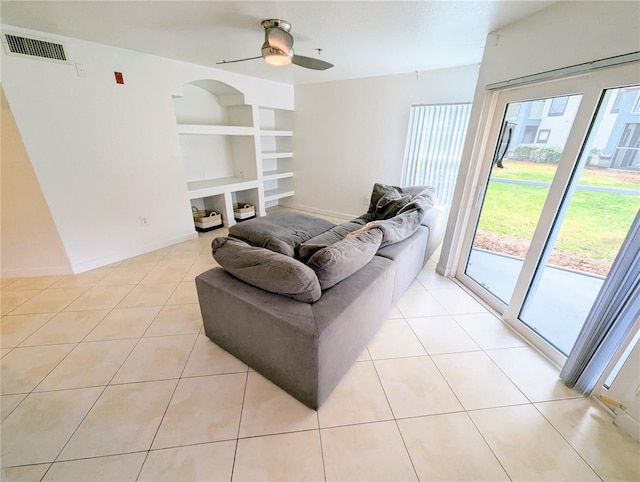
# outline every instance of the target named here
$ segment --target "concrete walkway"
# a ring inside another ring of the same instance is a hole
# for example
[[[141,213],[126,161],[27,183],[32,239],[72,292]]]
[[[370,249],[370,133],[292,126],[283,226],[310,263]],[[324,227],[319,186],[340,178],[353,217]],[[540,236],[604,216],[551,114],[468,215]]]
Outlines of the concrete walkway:
[[[569,353],[600,289],[604,279],[560,268],[547,266],[543,273],[536,292],[530,295],[519,317],[527,325],[565,354]],[[467,268],[467,274],[504,302],[508,304],[523,263],[522,259],[473,248]]]
[[[575,190],[580,190],[613,194],[640,196],[640,189],[636,190],[613,188],[594,186],[577,185]],[[511,184],[517,184],[544,187],[551,187],[551,182],[527,180],[522,180],[492,177],[490,181]]]

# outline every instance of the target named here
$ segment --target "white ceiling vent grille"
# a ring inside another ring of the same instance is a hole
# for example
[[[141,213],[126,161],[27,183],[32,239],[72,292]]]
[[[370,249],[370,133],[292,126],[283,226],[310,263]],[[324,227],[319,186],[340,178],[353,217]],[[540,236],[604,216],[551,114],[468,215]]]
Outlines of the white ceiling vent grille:
[[[64,44],[56,42],[6,33],[3,37],[6,52],[9,54],[23,55],[63,62],[69,62]]]

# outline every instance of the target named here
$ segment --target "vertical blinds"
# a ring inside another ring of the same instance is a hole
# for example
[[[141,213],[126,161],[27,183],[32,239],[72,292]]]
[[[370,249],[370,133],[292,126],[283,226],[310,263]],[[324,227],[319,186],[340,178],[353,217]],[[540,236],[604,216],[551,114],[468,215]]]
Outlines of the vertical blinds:
[[[460,163],[462,150],[471,111],[471,104],[450,104],[446,105],[413,105],[411,109],[402,179],[402,186],[429,185],[435,188],[440,202],[449,206],[452,199],[456,178]]]

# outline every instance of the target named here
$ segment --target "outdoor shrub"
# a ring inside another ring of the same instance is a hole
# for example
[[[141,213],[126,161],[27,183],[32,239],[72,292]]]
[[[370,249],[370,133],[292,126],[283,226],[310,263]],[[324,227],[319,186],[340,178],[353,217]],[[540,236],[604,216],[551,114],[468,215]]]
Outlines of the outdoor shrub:
[[[520,144],[516,146],[514,151],[513,158],[516,160],[530,160],[532,151],[538,147],[533,144]]]
[[[521,144],[515,147],[513,157],[515,160],[519,160],[540,163],[547,163],[556,164],[559,162],[562,152],[562,148],[554,146],[550,146],[535,144]]]

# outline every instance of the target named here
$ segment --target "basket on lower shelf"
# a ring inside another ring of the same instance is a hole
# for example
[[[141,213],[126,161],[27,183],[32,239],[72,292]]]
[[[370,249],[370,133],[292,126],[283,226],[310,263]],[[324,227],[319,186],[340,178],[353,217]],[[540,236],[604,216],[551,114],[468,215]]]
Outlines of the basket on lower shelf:
[[[253,205],[244,203],[233,203],[234,218],[237,220],[243,220],[251,218],[255,216],[255,208]]]
[[[209,210],[200,210],[195,207],[192,207],[193,215],[195,226],[197,231],[202,232],[206,232],[215,229],[223,224],[221,215],[215,211]]]

